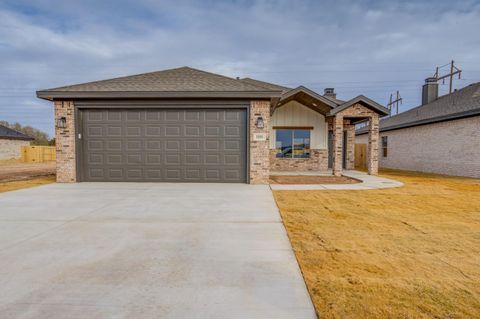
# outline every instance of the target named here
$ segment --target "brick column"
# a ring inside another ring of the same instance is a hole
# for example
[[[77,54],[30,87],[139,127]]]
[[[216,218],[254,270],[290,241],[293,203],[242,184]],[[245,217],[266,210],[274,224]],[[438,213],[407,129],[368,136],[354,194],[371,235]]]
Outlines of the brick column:
[[[374,114],[371,118],[370,116],[369,125],[368,142],[367,161],[368,173],[371,175],[378,175],[378,166],[379,144],[379,118],[378,114]]]
[[[351,170],[355,169],[355,125],[350,124],[349,120],[347,125],[344,124],[344,128],[347,132],[346,159],[346,168],[347,170]]]
[[[270,170],[269,153],[269,145],[270,105],[270,101],[266,100],[261,100],[257,101],[251,101],[249,125],[250,127],[250,184],[268,184]],[[260,115],[263,119],[264,123],[264,128],[257,128],[255,124],[257,119]],[[253,136],[257,133],[261,133],[265,134],[265,140],[255,140]]]
[[[54,101],[55,115],[55,128],[56,150],[56,178],[57,182],[68,183],[76,182],[76,167],[75,144],[75,129],[74,106],[73,101]],[[62,117],[66,117],[66,128],[57,128],[57,120]]]
[[[343,118],[341,115],[337,114],[334,119],[333,124],[333,167],[332,165],[333,171],[333,176],[341,176],[343,171],[342,164],[343,140]]]

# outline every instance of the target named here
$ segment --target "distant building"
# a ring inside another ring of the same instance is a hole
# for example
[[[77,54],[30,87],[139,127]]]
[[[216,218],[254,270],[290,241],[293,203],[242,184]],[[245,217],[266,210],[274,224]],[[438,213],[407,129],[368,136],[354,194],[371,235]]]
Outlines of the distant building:
[[[438,97],[438,85],[435,79],[428,78],[423,88],[422,105],[397,115],[385,118],[380,121],[380,129],[379,162],[380,167],[480,178],[480,82],[468,86],[445,96]],[[356,144],[366,144],[368,139],[367,128],[361,128],[356,131]]]
[[[0,125],[0,160],[16,159],[21,157],[21,146],[28,146],[34,138],[22,133],[2,125]]]

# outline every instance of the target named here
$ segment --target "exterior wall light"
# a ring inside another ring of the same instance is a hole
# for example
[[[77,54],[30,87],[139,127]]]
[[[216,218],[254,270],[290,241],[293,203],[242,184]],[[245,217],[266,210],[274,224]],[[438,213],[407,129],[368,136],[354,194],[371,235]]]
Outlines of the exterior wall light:
[[[264,121],[262,116],[258,116],[260,117],[257,117],[255,125],[258,128],[264,128]]]
[[[57,119],[57,128],[65,128],[66,126],[66,119],[65,117],[61,117]]]

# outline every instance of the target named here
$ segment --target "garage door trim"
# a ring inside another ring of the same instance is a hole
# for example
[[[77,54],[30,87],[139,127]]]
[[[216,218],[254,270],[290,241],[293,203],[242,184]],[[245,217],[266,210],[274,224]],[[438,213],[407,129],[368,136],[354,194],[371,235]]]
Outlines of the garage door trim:
[[[240,100],[204,100],[200,101],[196,100],[188,101],[166,101],[162,100],[158,101],[144,100],[118,100],[114,101],[108,100],[90,100],[84,101],[74,101],[75,109],[75,117],[77,120],[75,124],[76,133],[80,132],[83,124],[83,110],[99,108],[104,109],[119,109],[123,108],[134,109],[221,109],[245,109],[246,119],[246,139],[245,143],[246,147],[245,154],[246,159],[245,174],[247,184],[250,183],[250,109],[250,101]],[[82,162],[84,153],[83,146],[83,141],[80,137],[80,134],[75,134],[75,146],[76,169],[77,181],[81,182],[85,181]]]

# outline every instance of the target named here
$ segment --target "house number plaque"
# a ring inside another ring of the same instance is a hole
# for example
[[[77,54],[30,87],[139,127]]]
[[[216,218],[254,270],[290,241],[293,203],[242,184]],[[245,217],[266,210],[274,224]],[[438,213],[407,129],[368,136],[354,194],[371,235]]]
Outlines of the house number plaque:
[[[266,141],[267,139],[267,134],[265,133],[254,133],[253,136],[253,140],[256,141]]]

